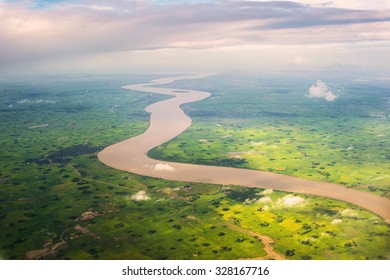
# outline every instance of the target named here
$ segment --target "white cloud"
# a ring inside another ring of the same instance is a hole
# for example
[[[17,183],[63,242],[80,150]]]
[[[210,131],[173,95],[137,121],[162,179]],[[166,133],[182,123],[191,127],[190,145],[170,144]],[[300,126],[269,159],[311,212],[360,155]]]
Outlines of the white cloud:
[[[175,168],[167,164],[163,164],[159,163],[160,164],[156,164],[154,170],[152,171],[167,171],[171,172],[175,171]]]
[[[301,203],[305,200],[304,199],[300,197],[289,197],[284,199],[284,204],[288,206],[290,206]]]
[[[132,199],[138,201],[145,201],[150,199],[150,198],[146,193],[145,191],[139,191],[139,192],[131,196]]]
[[[332,222],[332,224],[337,224],[342,223],[342,219],[334,219]]]
[[[295,205],[300,204],[304,202],[304,198],[298,196],[286,195],[286,196],[280,199],[278,199],[278,204],[282,204],[281,205],[290,207]]]
[[[323,98],[328,101],[331,101],[335,100],[338,96],[335,95],[328,86],[323,81],[319,80],[317,80],[315,84],[312,85],[309,89],[309,93],[308,97],[313,98]]]

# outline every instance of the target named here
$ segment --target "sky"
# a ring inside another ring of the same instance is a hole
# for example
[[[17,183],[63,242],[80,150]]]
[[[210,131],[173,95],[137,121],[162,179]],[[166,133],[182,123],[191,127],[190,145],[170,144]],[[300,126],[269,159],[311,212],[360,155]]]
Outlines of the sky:
[[[47,0],[0,0],[0,75],[38,73],[124,72],[162,71],[166,72],[235,71],[281,72],[286,71],[342,71],[375,73],[387,77],[390,72],[390,0],[337,0],[333,1],[315,0],[275,1],[251,0],[202,1],[152,0],[81,0],[77,1]]]

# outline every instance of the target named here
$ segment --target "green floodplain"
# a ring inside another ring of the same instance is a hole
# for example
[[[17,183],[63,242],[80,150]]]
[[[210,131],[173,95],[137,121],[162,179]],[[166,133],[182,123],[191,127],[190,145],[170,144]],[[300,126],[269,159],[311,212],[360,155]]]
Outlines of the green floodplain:
[[[145,106],[167,97],[121,89],[122,85],[148,82],[163,75],[132,74],[111,76],[92,76],[44,77],[21,81],[9,79],[0,81],[0,116],[1,146],[0,171],[0,259],[271,259],[275,258],[300,259],[390,259],[390,225],[375,214],[351,204],[326,198],[261,189],[167,181],[140,176],[110,168],[98,161],[96,153],[109,145],[142,133],[149,125],[149,116],[144,110]],[[338,98],[332,102],[307,97],[308,89],[316,79],[223,74],[200,80],[179,81],[166,87],[206,90],[214,95],[209,99],[183,106],[193,120],[192,126],[180,136],[150,152],[151,157],[172,161],[255,169],[340,184],[390,198],[389,85],[334,78],[326,80]]]

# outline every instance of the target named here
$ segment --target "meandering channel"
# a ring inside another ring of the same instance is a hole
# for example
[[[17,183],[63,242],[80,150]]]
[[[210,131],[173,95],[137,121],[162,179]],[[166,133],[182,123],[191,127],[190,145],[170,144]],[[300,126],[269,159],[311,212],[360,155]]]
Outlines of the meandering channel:
[[[155,87],[184,79],[194,79],[205,78],[211,74],[199,74],[192,76],[165,78],[154,80],[149,83],[124,86],[123,88],[136,91],[167,95],[173,97],[147,106],[145,110],[150,113],[150,127],[142,134],[107,147],[98,153],[99,160],[109,166],[121,170],[141,175],[169,180],[243,186],[247,187],[270,188],[285,191],[327,197],[352,203],[372,211],[380,216],[390,223],[390,200],[379,196],[334,184],[303,179],[274,173],[244,169],[179,163],[162,161],[150,158],[146,155],[151,149],[164,143],[174,138],[186,130],[191,124],[191,118],[179,107],[183,104],[202,100],[208,98],[212,94],[202,91]]]

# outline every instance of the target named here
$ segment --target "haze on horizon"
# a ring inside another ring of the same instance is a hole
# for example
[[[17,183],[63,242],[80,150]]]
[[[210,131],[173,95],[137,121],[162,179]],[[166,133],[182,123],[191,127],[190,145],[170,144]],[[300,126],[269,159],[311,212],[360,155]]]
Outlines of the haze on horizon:
[[[390,71],[390,1],[339,0],[327,2],[320,0],[275,1],[251,0],[204,1],[99,0],[95,1],[85,0],[74,1],[48,0],[15,0],[0,2],[0,75],[63,73],[139,71],[294,71],[354,71],[364,73],[375,73],[379,78],[388,79]]]

